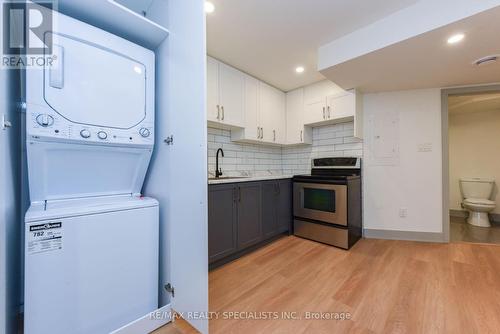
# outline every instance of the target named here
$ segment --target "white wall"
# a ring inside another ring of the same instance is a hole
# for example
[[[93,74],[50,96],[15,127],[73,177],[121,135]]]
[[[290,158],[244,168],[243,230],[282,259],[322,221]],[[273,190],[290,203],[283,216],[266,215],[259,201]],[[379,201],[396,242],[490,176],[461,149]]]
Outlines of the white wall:
[[[484,111],[478,110],[474,112],[459,114],[449,114],[449,165],[450,171],[449,175],[450,185],[450,209],[457,210],[462,210],[461,207],[462,198],[459,185],[459,177],[491,177],[495,178],[498,186],[500,179],[500,110]],[[498,187],[496,185],[493,198],[496,202],[497,206],[493,213],[500,213],[500,196],[498,196]]]
[[[441,89],[430,89],[369,94],[364,95],[365,138],[364,157],[364,229],[405,231],[416,232],[442,232],[442,160],[441,137]],[[373,131],[373,121],[385,117],[386,113],[396,114],[399,119],[398,134],[399,158],[391,165],[370,161],[373,152],[372,137],[375,133],[383,137],[385,130]],[[418,152],[422,143],[432,147],[430,152]],[[407,218],[400,218],[400,208],[407,208]]]

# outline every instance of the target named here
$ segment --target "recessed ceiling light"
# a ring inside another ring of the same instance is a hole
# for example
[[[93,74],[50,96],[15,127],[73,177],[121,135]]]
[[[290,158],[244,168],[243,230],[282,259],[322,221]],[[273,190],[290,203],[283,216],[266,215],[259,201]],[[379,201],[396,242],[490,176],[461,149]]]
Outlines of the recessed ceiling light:
[[[456,34],[448,38],[448,41],[447,39],[448,44],[454,44],[459,42],[463,40],[465,36],[464,34],[460,33],[461,34]]]
[[[305,71],[304,67],[300,66],[298,67],[294,70],[298,73],[303,73]]]
[[[209,1],[205,1],[205,12],[208,13],[213,13],[215,9],[215,7],[213,3]]]

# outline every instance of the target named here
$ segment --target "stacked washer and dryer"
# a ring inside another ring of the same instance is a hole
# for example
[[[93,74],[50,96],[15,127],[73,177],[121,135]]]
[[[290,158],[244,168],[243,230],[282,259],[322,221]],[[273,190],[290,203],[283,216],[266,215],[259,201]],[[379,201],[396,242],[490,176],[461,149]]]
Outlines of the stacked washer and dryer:
[[[154,147],[154,104],[155,57],[153,52],[114,35],[66,16],[54,13],[56,28],[45,33],[46,38],[52,38],[55,64],[42,70],[26,70],[26,137],[30,200],[31,205],[25,216],[25,328],[26,334],[108,333],[146,315],[158,307],[158,276],[159,228],[158,203],[155,199],[142,197],[141,190]]]

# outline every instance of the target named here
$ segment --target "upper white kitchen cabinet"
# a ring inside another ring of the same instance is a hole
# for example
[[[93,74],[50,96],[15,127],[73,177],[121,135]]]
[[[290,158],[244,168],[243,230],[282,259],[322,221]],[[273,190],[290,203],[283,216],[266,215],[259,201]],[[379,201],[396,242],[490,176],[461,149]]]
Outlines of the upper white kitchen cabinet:
[[[285,144],[286,140],[286,117],[285,119],[286,98],[285,93],[267,84],[260,82],[260,110],[261,138],[264,142],[278,144]]]
[[[285,98],[285,93],[258,80],[246,74],[244,82],[244,128],[231,129],[231,140],[238,142],[249,142],[276,145],[281,145],[286,143],[286,124],[285,111],[286,107]]]
[[[308,126],[318,126],[343,122],[354,121],[354,137],[362,138],[363,125],[362,120],[362,101],[361,94],[354,90],[346,91],[328,81],[321,81],[321,82],[308,86],[304,88],[304,124]]]
[[[246,75],[244,79],[244,127],[240,129],[233,129],[231,132],[231,137],[232,141],[251,142],[262,141],[261,135],[260,114],[260,101],[259,97],[260,93],[260,81],[248,75]]]
[[[328,96],[337,94],[342,92],[343,90],[330,81],[325,80],[314,84],[309,85],[304,88],[304,99],[305,113],[304,124],[314,124],[323,122],[327,121],[326,114],[327,116],[327,98]]]
[[[229,66],[210,57],[207,57],[207,118],[210,126],[223,128],[240,127],[244,127],[244,106],[245,74]]]
[[[305,122],[304,101],[304,88],[300,88],[295,90],[291,91],[286,94],[286,144],[289,145],[312,144],[312,128],[304,126]]]
[[[327,98],[327,118],[329,122],[336,123],[354,121],[354,137],[362,139],[363,137],[363,117],[362,94],[353,89],[339,94],[332,95]]]

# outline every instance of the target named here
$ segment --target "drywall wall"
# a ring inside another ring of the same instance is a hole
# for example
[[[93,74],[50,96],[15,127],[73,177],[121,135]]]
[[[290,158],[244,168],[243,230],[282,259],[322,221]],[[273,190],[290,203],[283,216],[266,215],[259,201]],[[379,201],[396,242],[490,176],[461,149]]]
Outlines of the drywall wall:
[[[430,89],[369,94],[364,95],[365,138],[363,171],[364,175],[364,228],[377,230],[442,233],[442,160],[441,137],[441,89]]]
[[[477,110],[477,112],[469,112],[461,114],[455,114],[451,113],[449,116],[449,169],[450,191],[450,209],[455,210],[462,210],[461,207],[462,198],[459,185],[459,177],[491,177],[496,179],[497,183],[500,182],[500,142],[499,138],[500,132],[500,110],[493,110],[487,111]],[[492,199],[496,200],[497,206],[493,213],[500,213],[500,196],[498,196],[498,187],[496,185]]]

